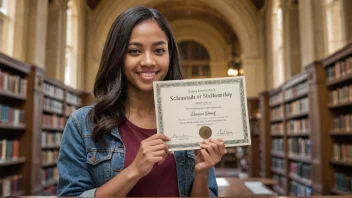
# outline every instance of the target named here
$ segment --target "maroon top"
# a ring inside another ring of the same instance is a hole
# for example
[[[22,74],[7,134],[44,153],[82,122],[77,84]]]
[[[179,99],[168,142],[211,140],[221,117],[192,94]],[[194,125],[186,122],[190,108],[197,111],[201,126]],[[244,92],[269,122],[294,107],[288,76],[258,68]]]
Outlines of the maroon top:
[[[150,173],[144,177],[140,179],[127,195],[127,196],[148,197],[163,197],[167,196],[174,197],[179,197],[178,186],[177,173],[176,164],[174,156],[170,154],[167,156],[165,161],[160,165],[155,164]],[[125,168],[129,166],[134,160],[138,152],[141,141],[157,133],[157,129],[146,129],[140,128],[127,120],[119,126],[119,132],[122,139],[124,143],[126,150],[125,160],[124,165]]]

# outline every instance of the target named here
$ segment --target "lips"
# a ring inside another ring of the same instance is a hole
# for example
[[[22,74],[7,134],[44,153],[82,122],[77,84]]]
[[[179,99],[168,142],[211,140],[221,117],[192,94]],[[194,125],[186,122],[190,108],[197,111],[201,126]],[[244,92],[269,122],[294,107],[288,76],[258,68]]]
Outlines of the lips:
[[[156,77],[154,76],[159,72],[153,71],[147,71],[145,72],[137,72],[142,79],[148,81],[152,80]]]

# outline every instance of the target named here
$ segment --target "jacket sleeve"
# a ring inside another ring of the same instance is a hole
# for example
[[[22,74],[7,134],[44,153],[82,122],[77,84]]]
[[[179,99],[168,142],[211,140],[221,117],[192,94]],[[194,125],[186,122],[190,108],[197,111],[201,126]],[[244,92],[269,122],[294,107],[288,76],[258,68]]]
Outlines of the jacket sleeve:
[[[215,170],[213,166],[209,171],[209,175],[208,180],[209,186],[210,196],[213,197],[217,197],[218,195],[218,186],[216,180]]]
[[[83,135],[81,130],[80,132],[79,124],[74,113],[68,120],[65,127],[63,134],[59,153],[58,164],[59,179],[58,186],[58,196],[77,196],[94,197],[96,189],[95,185],[90,173],[86,164],[86,153],[85,149]]]

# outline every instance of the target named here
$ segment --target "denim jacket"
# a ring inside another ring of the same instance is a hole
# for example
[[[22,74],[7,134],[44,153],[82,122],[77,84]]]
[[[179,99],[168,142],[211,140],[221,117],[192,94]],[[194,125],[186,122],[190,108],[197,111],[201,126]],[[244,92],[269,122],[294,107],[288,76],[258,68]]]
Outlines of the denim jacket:
[[[103,145],[94,143],[92,139],[92,135],[91,126],[87,120],[87,114],[91,107],[89,106],[80,109],[73,113],[66,123],[61,143],[58,162],[59,181],[58,186],[58,196],[77,196],[94,197],[96,189],[104,184],[124,169],[125,149],[124,144],[117,129],[114,129],[104,137],[107,144]],[[177,169],[178,187],[180,196],[190,196],[192,186],[194,178],[194,160],[195,156],[193,151],[179,151],[174,153]],[[210,169],[208,183],[211,196],[218,196],[218,188],[215,176],[214,168]]]

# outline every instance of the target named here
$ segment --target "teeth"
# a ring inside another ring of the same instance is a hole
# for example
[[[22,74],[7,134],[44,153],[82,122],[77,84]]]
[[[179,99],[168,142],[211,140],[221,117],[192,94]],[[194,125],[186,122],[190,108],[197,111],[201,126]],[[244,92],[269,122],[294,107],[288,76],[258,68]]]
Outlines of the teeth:
[[[155,75],[155,73],[141,73],[139,74],[143,77],[151,77]]]

